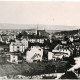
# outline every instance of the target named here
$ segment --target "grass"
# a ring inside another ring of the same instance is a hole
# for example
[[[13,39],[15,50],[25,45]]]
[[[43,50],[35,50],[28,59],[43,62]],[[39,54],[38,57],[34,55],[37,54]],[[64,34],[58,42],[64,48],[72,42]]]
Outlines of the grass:
[[[61,62],[57,62],[49,63],[51,62],[45,63],[29,63],[25,62],[20,64],[14,64],[6,62],[6,58],[4,57],[0,57],[0,76],[4,76],[15,75],[20,75],[29,76],[33,75],[44,74],[45,69],[45,65],[46,66],[50,64],[51,65],[55,65],[56,66],[58,70],[61,70],[58,72],[63,71],[65,70],[66,62],[62,63]],[[47,73],[48,73],[48,72],[47,71]]]
[[[22,75],[22,73],[26,72],[24,71],[28,72],[30,68],[31,70],[31,68],[29,65],[25,64],[1,64],[0,67],[0,76],[15,75]]]

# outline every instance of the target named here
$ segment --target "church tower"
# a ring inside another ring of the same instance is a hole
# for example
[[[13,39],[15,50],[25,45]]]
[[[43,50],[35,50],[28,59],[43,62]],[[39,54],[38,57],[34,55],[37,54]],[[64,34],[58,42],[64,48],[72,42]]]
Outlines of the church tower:
[[[37,27],[37,36],[39,36],[38,24]]]

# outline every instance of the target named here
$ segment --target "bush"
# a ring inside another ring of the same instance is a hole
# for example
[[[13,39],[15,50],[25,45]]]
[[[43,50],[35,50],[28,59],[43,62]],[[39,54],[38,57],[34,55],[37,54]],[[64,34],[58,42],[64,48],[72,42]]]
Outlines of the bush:
[[[74,75],[76,74],[71,71],[70,71],[68,72],[67,72],[63,75],[62,75],[60,79],[78,79],[76,75]]]
[[[68,59],[67,57],[63,58],[64,61],[68,61],[70,64],[74,65],[75,63],[75,61],[73,57],[71,55]]]
[[[45,65],[45,73],[51,73],[55,72],[55,65],[50,65],[49,63],[46,67]]]

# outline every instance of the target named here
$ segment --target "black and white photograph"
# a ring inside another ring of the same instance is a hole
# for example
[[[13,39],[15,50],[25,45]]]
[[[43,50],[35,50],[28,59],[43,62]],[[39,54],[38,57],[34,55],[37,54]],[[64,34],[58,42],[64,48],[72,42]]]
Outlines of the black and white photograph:
[[[80,1],[55,1],[0,1],[0,79],[80,79]]]

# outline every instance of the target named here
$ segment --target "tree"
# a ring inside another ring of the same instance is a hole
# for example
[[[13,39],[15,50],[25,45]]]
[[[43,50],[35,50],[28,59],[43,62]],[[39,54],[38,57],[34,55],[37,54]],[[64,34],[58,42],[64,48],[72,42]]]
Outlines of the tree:
[[[66,35],[64,38],[65,41],[69,41],[69,39]]]
[[[27,36],[27,32],[24,30],[20,33],[22,33],[22,36]]]
[[[56,70],[55,65],[50,65],[49,63],[46,67],[45,65],[45,73],[51,73],[55,72],[55,68]]]

